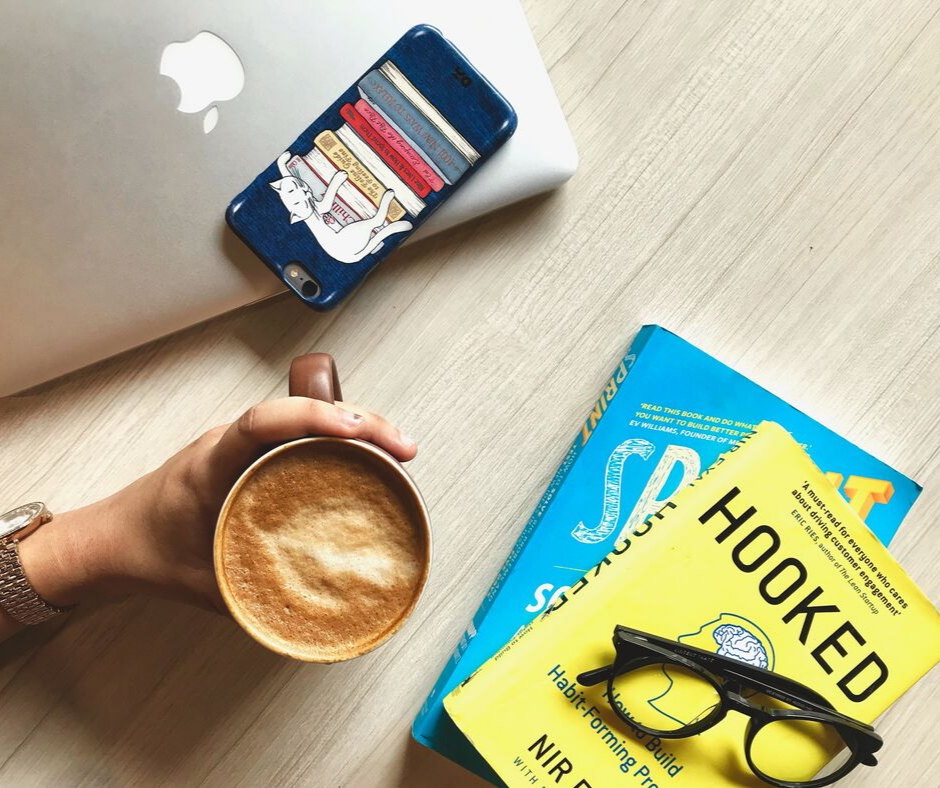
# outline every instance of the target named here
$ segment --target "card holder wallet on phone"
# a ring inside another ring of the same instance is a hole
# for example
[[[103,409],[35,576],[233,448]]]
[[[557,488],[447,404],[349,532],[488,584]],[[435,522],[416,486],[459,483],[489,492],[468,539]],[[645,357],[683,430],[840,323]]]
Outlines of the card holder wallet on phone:
[[[411,29],[292,143],[227,207],[226,220],[233,230],[283,282],[313,309],[328,310],[340,302],[491,156],[516,130],[514,109],[438,30],[424,24]]]

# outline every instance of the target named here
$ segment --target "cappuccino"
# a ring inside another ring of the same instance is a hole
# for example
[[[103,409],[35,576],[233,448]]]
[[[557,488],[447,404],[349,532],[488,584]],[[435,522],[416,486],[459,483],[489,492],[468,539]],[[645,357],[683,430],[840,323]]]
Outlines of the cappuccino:
[[[412,610],[427,578],[430,547],[428,519],[418,491],[402,468],[382,451],[361,442],[331,438],[314,438],[287,444],[263,457],[242,477],[223,507],[216,536],[216,568],[222,593],[234,617],[257,640],[276,651],[305,661],[334,662],[356,657],[376,647],[399,628]]]

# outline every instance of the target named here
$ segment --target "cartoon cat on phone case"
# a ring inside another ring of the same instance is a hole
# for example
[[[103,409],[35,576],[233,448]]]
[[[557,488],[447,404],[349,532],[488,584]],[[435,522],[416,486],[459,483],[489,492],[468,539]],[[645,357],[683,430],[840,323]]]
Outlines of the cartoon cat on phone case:
[[[385,226],[389,208],[395,195],[391,188],[384,192],[375,215],[343,226],[327,223],[324,218],[332,207],[338,191],[348,178],[346,171],[339,170],[332,177],[323,196],[317,200],[307,184],[288,170],[287,164],[292,154],[286,150],[276,161],[281,178],[268,184],[277,191],[282,203],[289,210],[291,224],[303,221],[324,251],[339,262],[352,264],[381,249],[385,239],[394,234],[411,231],[413,224],[404,220],[395,221]]]

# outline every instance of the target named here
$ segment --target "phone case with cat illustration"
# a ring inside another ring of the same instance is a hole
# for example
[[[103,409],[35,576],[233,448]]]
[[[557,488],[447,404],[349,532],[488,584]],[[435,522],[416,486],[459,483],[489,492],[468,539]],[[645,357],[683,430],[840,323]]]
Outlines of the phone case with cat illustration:
[[[386,257],[416,229],[512,135],[517,124],[513,108],[440,32],[426,24],[412,28],[230,203],[225,216],[229,225],[278,277],[312,308],[326,310],[340,302]]]

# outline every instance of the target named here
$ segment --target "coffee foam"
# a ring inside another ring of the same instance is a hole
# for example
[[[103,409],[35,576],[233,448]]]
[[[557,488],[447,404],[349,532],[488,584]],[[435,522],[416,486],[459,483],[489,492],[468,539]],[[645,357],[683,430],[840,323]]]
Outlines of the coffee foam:
[[[373,647],[410,612],[425,578],[429,548],[422,511],[414,493],[386,463],[368,451],[347,443],[325,441],[298,445],[274,456],[256,469],[230,501],[221,534],[220,568],[230,605],[247,626],[284,652],[315,661],[335,661],[358,655]]]

